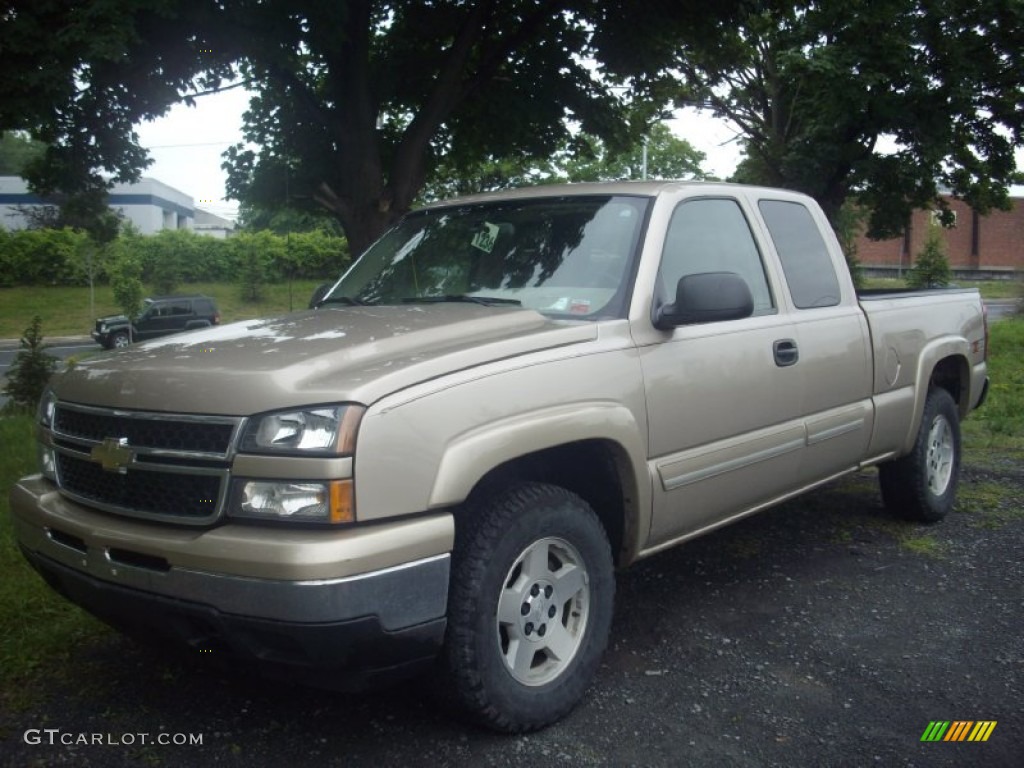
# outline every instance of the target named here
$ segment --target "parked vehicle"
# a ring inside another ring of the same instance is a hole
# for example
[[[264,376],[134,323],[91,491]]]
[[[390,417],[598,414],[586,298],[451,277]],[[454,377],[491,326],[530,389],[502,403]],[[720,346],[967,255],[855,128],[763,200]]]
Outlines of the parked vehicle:
[[[144,299],[142,311],[131,326],[131,332],[129,336],[129,321],[125,314],[98,318],[91,335],[94,340],[106,349],[127,347],[132,341],[142,341],[184,331],[207,327],[220,324],[220,314],[213,298],[200,295],[161,296]]]
[[[489,727],[514,732],[542,727],[567,714],[585,693],[609,638],[617,569],[864,467],[878,465],[885,506],[916,521],[940,521],[953,506],[961,459],[960,421],[985,398],[987,329],[978,291],[962,289],[856,295],[836,238],[813,200],[788,191],[720,184],[650,182],[534,188],[468,198],[411,212],[359,259],[311,310],[142,343],[117,356],[86,359],[54,379],[39,410],[41,473],[21,480],[10,494],[14,528],[26,557],[56,589],[110,623],[143,637],[161,636],[252,663],[267,673],[344,689],[412,673],[442,661],[457,701]]]

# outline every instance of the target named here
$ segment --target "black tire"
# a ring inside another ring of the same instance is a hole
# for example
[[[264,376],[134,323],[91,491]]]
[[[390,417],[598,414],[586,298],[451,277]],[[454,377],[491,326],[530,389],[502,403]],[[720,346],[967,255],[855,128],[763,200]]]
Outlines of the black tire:
[[[111,339],[109,348],[125,348],[129,346],[129,341],[128,334],[124,332],[114,333]]]
[[[884,505],[891,512],[912,521],[932,523],[942,520],[953,508],[959,480],[961,457],[961,440],[958,409],[950,393],[943,388],[932,388],[927,395],[921,424],[912,452],[901,458],[879,466],[879,478]]]
[[[612,618],[615,582],[610,548],[604,528],[585,501],[561,487],[526,482],[466,509],[460,521],[452,568],[445,653],[446,674],[456,700],[477,721],[496,730],[513,733],[539,729],[562,718],[579,702],[596,672],[608,640]]]

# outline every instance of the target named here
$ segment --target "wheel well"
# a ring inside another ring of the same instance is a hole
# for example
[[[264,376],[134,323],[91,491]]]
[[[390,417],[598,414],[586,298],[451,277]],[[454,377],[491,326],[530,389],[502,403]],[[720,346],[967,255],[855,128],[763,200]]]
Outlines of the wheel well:
[[[960,356],[951,356],[939,361],[933,370],[930,381],[930,387],[940,387],[948,391],[962,411],[964,406],[962,399],[962,393],[969,378],[968,365],[966,359]]]
[[[607,534],[615,562],[622,565],[628,560],[635,535],[637,494],[628,458],[622,448],[612,441],[596,439],[569,443],[518,457],[490,470],[473,488],[467,501],[471,504],[476,500],[516,483],[531,481],[556,485],[575,493],[587,502],[597,515]]]

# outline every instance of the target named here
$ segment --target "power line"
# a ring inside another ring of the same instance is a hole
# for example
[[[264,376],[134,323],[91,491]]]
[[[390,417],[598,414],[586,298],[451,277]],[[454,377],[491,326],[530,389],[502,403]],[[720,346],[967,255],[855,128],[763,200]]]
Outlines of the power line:
[[[213,146],[221,146],[236,143],[232,141],[219,141],[217,142],[208,142],[164,145],[156,145],[144,147],[146,149],[150,150],[155,149],[178,148]]]

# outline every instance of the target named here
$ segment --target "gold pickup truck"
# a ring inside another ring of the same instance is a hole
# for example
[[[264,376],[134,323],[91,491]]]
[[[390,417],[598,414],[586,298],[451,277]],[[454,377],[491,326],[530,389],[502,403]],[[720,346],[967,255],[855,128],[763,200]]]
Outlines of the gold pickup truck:
[[[40,474],[22,479],[10,493],[16,535],[26,557],[55,589],[110,623],[143,639],[168,639],[290,679],[346,689],[434,667],[465,709],[488,726],[511,732],[540,728],[566,714],[584,694],[609,640],[616,569],[862,468],[877,464],[885,506],[912,519],[937,522],[954,504],[961,454],[959,422],[985,398],[987,323],[975,289],[857,295],[828,222],[812,199],[787,191],[720,184],[649,182],[535,188],[467,198],[411,212],[361,256],[312,310],[166,337],[91,358],[54,378],[37,412]]]

